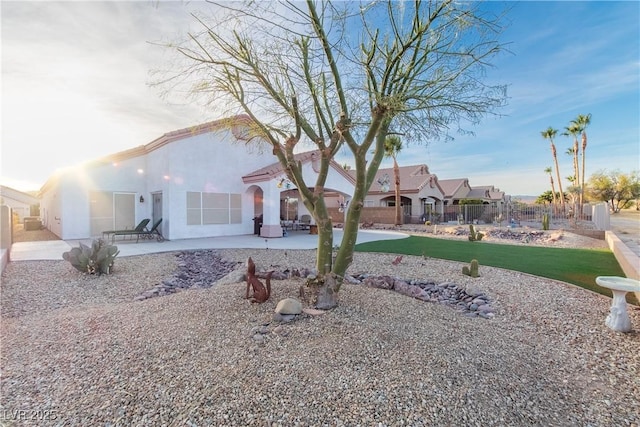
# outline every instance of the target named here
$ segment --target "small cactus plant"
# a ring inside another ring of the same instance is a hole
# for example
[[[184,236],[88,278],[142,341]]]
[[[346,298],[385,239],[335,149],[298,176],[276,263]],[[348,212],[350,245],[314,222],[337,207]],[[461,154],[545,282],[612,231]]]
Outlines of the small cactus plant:
[[[481,241],[484,236],[485,235],[481,232],[476,232],[474,227],[473,224],[469,224],[470,233],[468,237],[469,241]]]
[[[114,260],[119,253],[118,246],[110,245],[101,239],[93,240],[91,247],[80,242],[79,247],[73,248],[70,251],[63,253],[63,259],[71,263],[71,265],[79,271],[90,274],[110,274],[114,264]]]
[[[542,219],[542,226],[543,230],[549,230],[549,215],[548,213],[544,213]]]
[[[463,274],[471,277],[475,278],[479,277],[479,265],[477,260],[473,259],[470,264],[470,266],[463,266],[462,271]]]

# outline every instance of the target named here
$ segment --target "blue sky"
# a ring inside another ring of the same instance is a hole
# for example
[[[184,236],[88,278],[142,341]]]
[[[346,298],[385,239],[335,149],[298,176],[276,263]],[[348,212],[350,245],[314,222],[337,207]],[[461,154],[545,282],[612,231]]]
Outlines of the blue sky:
[[[170,54],[148,41],[172,40],[197,26],[187,13],[203,4],[199,2],[166,2],[151,0],[136,2],[0,2],[2,41],[2,141],[0,183],[25,191],[39,189],[55,170],[147,143],[167,132],[218,118],[195,105],[176,99],[171,104],[160,97],[159,90],[148,86],[150,70],[169,67]],[[490,81],[507,84],[509,100],[500,117],[489,117],[473,129],[475,136],[456,136],[455,141],[406,146],[398,159],[400,165],[425,164],[441,179],[469,178],[471,186],[493,185],[512,195],[537,195],[551,188],[544,169],[553,164],[548,142],[539,133],[550,126],[561,130],[579,114],[592,114],[587,153],[587,176],[601,169],[640,170],[640,2],[570,2],[510,2],[509,25],[501,40],[510,43],[511,54],[502,55],[486,76]],[[573,143],[568,137],[556,137],[562,178],[572,174],[572,159],[564,153]]]

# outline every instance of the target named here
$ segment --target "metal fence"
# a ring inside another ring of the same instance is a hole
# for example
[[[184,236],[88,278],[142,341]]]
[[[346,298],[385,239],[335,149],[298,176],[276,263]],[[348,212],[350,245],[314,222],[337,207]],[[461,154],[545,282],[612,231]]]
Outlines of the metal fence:
[[[498,206],[490,204],[474,205],[467,204],[444,206],[443,212],[431,211],[419,216],[405,216],[404,223],[422,223],[429,221],[434,224],[443,223],[476,224],[493,224],[498,225],[502,224],[526,222],[541,222],[544,214],[550,215],[550,221],[576,218],[574,213],[578,210],[573,206],[565,206],[564,212],[558,207],[554,209],[551,205],[506,204]],[[579,219],[584,220],[591,220],[590,215],[583,212],[591,212],[590,206],[585,206]]]

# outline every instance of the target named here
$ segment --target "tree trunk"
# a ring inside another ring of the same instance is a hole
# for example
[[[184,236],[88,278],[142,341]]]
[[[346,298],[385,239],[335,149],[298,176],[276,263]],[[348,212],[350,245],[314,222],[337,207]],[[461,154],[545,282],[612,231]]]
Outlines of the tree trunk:
[[[330,273],[323,276],[319,276],[315,278],[307,280],[306,285],[300,288],[300,297],[306,303],[318,309],[325,310],[329,310],[337,307],[338,303],[339,283],[340,281],[334,274]]]
[[[577,138],[574,138],[574,146],[573,144],[574,154],[573,158],[574,164],[574,170],[575,180],[576,186],[580,186],[581,181],[580,180],[579,159],[578,160],[579,152],[579,146]]]
[[[400,174],[398,165],[395,156],[393,157],[394,163],[395,187],[395,203],[396,207],[395,216],[395,225],[403,225],[402,211],[400,189]]]
[[[308,304],[316,308],[326,310],[335,308],[338,304],[338,297],[339,285],[341,282],[332,271],[333,265],[332,255],[333,253],[333,230],[332,222],[325,209],[317,208],[314,213],[320,218],[315,218],[318,226],[318,247],[316,253],[316,262],[317,276],[307,279],[305,286],[300,287],[300,297]]]
[[[561,178],[559,168],[556,149],[554,144],[552,144],[552,152],[554,160],[558,182],[560,195],[560,203],[563,216],[565,214],[565,210],[564,195],[561,182]]]
[[[580,197],[580,208],[582,213],[584,201],[585,181],[586,176],[585,175],[585,155],[587,144],[587,138],[586,133],[583,133],[582,140],[582,181]]]
[[[326,220],[318,222],[318,244],[316,258],[316,267],[319,277],[332,271],[333,265],[332,255],[333,247],[333,235],[332,224],[330,218],[327,218]],[[324,224],[320,223],[324,221]]]

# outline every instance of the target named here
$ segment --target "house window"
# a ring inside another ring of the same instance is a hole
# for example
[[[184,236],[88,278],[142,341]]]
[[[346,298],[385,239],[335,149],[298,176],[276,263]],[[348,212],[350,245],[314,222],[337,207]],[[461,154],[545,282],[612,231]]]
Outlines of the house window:
[[[202,225],[202,193],[198,192],[187,192],[187,225]]]
[[[187,225],[231,224],[236,223],[241,223],[242,216],[241,205],[241,194],[197,192],[187,192]]]
[[[90,207],[90,230],[92,236],[99,236],[104,230],[116,230],[131,229],[135,227],[135,193],[107,192],[93,191],[89,193]]]

